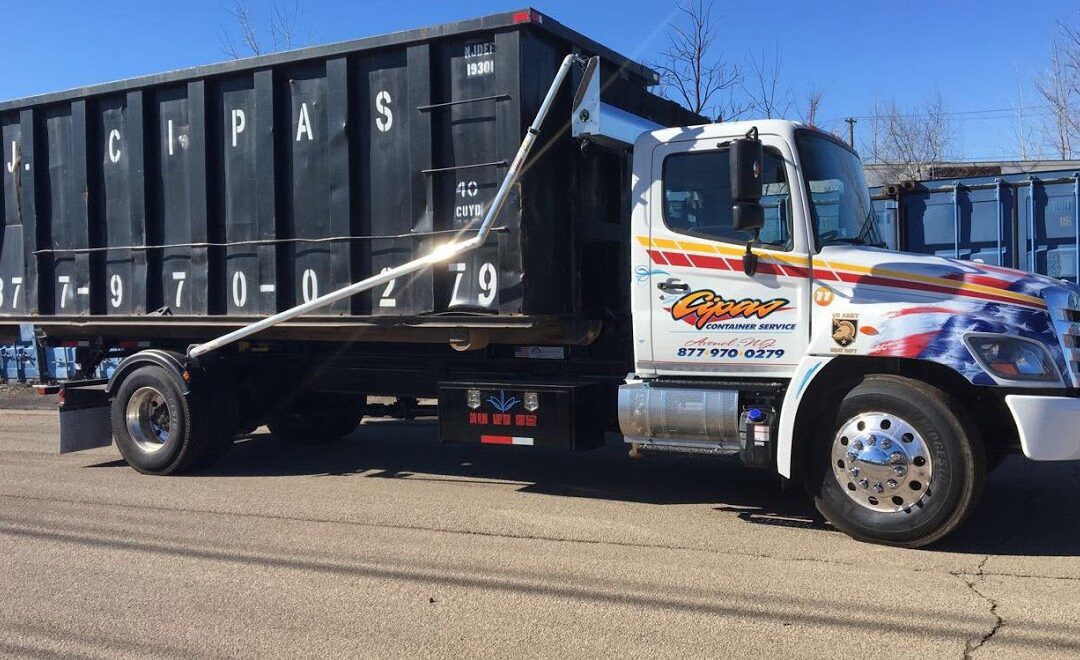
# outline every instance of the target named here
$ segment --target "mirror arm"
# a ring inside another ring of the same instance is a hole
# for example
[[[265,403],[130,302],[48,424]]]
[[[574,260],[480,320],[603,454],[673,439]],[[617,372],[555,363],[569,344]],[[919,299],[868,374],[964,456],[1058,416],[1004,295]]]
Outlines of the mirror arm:
[[[758,265],[758,256],[752,252],[751,245],[759,239],[759,229],[754,229],[752,238],[746,244],[746,250],[743,256],[743,269],[745,274],[752,277],[756,274]]]

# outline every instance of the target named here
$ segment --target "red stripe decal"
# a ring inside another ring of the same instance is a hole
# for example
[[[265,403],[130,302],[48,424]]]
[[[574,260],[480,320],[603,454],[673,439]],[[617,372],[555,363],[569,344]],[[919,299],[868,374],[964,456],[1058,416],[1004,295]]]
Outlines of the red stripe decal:
[[[943,276],[944,279],[993,288],[1008,290],[1011,283],[1001,279],[982,274],[962,273],[951,273]]]
[[[695,267],[719,270],[732,270],[730,264],[724,259],[720,257],[703,255],[688,255]]]
[[[955,289],[949,286],[839,271],[824,267],[815,267],[814,278],[820,281],[841,281],[851,283],[873,285],[903,290],[915,290],[945,294],[955,297],[966,297],[1038,308],[1036,304],[1015,299],[1006,291],[1001,295],[990,293]],[[741,270],[741,258],[726,258],[717,256],[648,250],[650,257],[658,264],[725,271]],[[810,278],[810,268],[760,261],[758,265],[758,273],[801,278]],[[973,284],[996,287],[1007,283],[990,276],[957,276],[942,278]]]
[[[666,252],[662,254],[672,266],[693,267],[686,254],[675,252]]]
[[[917,282],[842,272],[838,274],[843,281],[851,283],[873,285],[899,289],[916,290],[947,294],[956,297],[969,297],[1015,305],[1022,305],[1031,307],[1034,305],[1005,296],[972,291],[965,291],[954,289],[949,287]]]
[[[509,445],[513,444],[513,437],[508,436],[481,435],[481,443],[486,444]]]
[[[663,256],[661,252],[653,250],[648,250],[648,253],[654,262],[661,265],[669,265],[667,261]]]

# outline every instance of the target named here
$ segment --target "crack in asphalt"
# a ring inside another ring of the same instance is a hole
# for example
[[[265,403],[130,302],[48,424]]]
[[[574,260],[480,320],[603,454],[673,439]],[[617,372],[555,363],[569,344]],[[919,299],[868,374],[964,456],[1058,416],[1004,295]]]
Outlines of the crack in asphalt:
[[[977,585],[987,576],[984,569],[991,556],[987,553],[981,561],[974,574],[966,575],[957,574],[965,583],[969,589],[989,605],[989,613],[995,620],[992,626],[977,640],[968,639],[963,656],[964,660],[970,660],[974,653],[989,642],[1005,624],[1004,618],[998,612],[999,603],[992,597],[980,591]]]

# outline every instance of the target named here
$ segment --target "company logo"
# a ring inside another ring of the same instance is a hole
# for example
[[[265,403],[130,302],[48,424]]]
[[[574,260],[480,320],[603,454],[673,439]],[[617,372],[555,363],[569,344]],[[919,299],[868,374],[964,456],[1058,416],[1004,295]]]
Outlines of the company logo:
[[[763,319],[776,312],[786,308],[790,301],[783,298],[777,298],[765,301],[758,299],[745,298],[740,300],[727,299],[711,290],[703,289],[689,293],[678,300],[669,311],[673,319],[686,321],[701,329],[710,323],[730,319]]]
[[[510,411],[522,401],[513,396],[508,397],[504,391],[500,391],[498,397],[490,396],[487,398],[487,402],[491,404],[495,410],[501,413],[506,413]]]

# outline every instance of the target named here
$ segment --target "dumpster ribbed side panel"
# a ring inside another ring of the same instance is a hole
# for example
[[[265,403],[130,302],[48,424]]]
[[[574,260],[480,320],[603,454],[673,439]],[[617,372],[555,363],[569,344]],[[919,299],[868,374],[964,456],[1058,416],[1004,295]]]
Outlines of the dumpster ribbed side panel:
[[[0,302],[0,315],[21,315],[27,313],[26,261],[24,252],[27,241],[21,210],[21,181],[23,169],[21,158],[21,128],[18,115],[8,115],[0,119],[0,137],[3,146],[2,183],[0,187],[3,215],[3,232],[0,236]]]
[[[435,82],[433,95],[438,101],[460,103],[434,110],[433,129],[436,136],[434,166],[430,175],[435,197],[435,229],[465,234],[478,227],[493,199],[522,137],[518,70],[521,65],[517,31],[442,41],[435,50]],[[435,268],[435,306],[437,310],[516,313],[521,310],[520,267],[517,251],[520,241],[520,216],[516,213],[517,200],[511,198],[495,223],[506,230],[477,250]],[[513,236],[509,242],[499,236]]]
[[[148,310],[147,293],[147,251],[138,247],[147,245],[145,197],[144,118],[143,93],[131,92],[125,95],[108,97],[98,101],[94,120],[89,159],[94,169],[91,206],[94,212],[96,227],[94,234],[96,246],[106,247],[98,268],[92,275],[90,287],[96,313],[99,308],[104,314],[121,316],[144,313]]]
[[[45,147],[38,160],[38,175],[41,186],[38,191],[38,231],[39,245],[55,251],[39,256],[41,291],[48,292],[42,306],[56,315],[88,315],[90,311],[90,282],[89,253],[76,251],[89,248],[89,220],[88,215],[86,101],[76,101],[67,106],[59,106],[47,109],[42,114],[39,130]]]
[[[164,246],[151,252],[156,272],[156,291],[151,292],[151,307],[167,308],[174,315],[203,315],[208,313],[208,247],[189,245],[207,243],[205,83],[198,80],[185,86],[162,89],[153,94],[153,126],[157,136],[153,146],[155,157],[149,160],[148,177],[150,205],[148,232],[152,244]]]
[[[277,192],[282,196],[280,234],[286,237],[301,239],[285,248],[285,271],[288,287],[279,299],[283,308],[301,304],[349,283],[351,271],[349,243],[341,238],[351,235],[347,118],[348,108],[347,60],[341,58],[289,69],[276,81],[281,109],[276,124],[282,129],[275,134],[282,170]],[[349,314],[350,301],[340,301],[321,313],[329,315]]]
[[[269,193],[275,186],[273,79],[272,71],[260,71],[250,76],[234,77],[218,81],[211,96],[211,115],[216,118],[211,140],[212,162],[219,165],[211,177],[215,201],[211,223],[216,242],[226,244],[222,262],[212,261],[216,267],[211,269],[211,298],[218,310],[232,316],[255,316],[273,313],[277,308],[277,249],[272,242],[277,236],[275,225],[275,196]]]
[[[431,104],[430,49],[425,44],[359,56],[356,68],[354,92],[357,110],[359,164],[357,174],[360,197],[361,228],[371,237],[390,237],[357,242],[354,250],[363,273],[377,273],[419,257],[430,249],[432,224],[431,189],[423,170],[431,168],[431,122],[429,113],[420,109]],[[402,316],[423,314],[433,311],[432,272],[426,269],[402,281],[395,281],[364,296],[362,308],[377,316]]]

